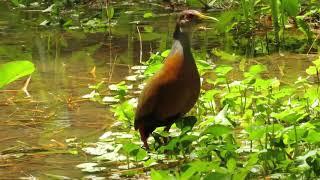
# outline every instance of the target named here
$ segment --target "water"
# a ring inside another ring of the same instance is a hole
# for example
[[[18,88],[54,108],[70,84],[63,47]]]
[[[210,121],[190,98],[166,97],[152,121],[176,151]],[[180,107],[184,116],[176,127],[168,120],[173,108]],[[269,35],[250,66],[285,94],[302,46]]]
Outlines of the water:
[[[135,8],[125,4],[120,6],[115,10],[126,9],[115,15],[119,18],[116,26],[112,29],[112,38],[108,32],[94,32],[78,30],[64,30],[54,27],[44,27],[38,26],[47,16],[35,11],[17,10],[11,10],[6,3],[0,2],[0,64],[14,60],[30,60],[35,63],[37,70],[33,75],[28,89],[31,97],[26,97],[25,93],[16,90],[22,87],[26,78],[13,83],[0,92],[0,151],[5,155],[0,155],[0,179],[13,179],[23,177],[32,177],[49,178],[52,174],[76,178],[87,176],[74,166],[86,161],[91,158],[81,153],[74,155],[69,153],[65,140],[74,138],[84,142],[94,141],[110,127],[115,120],[110,112],[108,106],[84,100],[80,97],[89,93],[88,84],[96,84],[103,80],[110,83],[122,81],[131,72],[130,67],[139,64],[140,54],[140,44],[135,21],[140,20],[139,28],[142,38],[142,60],[147,60],[151,52],[162,51],[171,47],[171,35],[174,29],[175,15],[170,15],[170,12],[159,7],[142,3],[135,4]],[[276,76],[285,82],[289,82],[304,74],[304,70],[308,67],[314,56],[300,55],[286,53],[282,56],[272,55],[247,60],[247,64],[262,62],[268,66],[269,71],[266,75],[270,77]],[[214,29],[194,34],[193,48],[199,52],[205,54],[215,48],[228,49],[220,37],[215,36]],[[144,8],[149,8],[159,16],[149,19],[142,19]],[[238,63],[222,61],[216,58],[211,58],[215,63],[220,64],[228,63],[237,66]],[[89,73],[96,66],[96,77]],[[236,73],[231,75],[236,79],[239,75]],[[45,151],[54,149],[52,154]],[[25,156],[20,156],[20,152],[25,152]],[[215,25],[210,25],[212,29]]]

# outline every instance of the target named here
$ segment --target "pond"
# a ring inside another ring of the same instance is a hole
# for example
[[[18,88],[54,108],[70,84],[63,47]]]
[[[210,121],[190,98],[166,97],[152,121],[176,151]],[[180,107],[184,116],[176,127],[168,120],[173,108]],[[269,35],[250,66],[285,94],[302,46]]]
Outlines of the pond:
[[[0,176],[9,179],[38,177],[39,178],[47,178],[57,175],[75,178],[80,178],[89,175],[79,170],[76,165],[88,161],[91,157],[81,152],[74,152],[67,148],[66,140],[72,141],[74,139],[85,142],[94,141],[112,126],[115,121],[108,105],[103,105],[83,99],[83,95],[90,93],[88,86],[104,81],[104,86],[122,81],[132,73],[131,67],[140,64],[140,58],[143,62],[148,59],[151,52],[161,52],[171,47],[172,38],[176,15],[168,10],[150,3],[121,4],[116,7],[115,16],[120,17],[111,31],[111,36],[106,29],[99,30],[83,29],[66,30],[56,27],[39,25],[48,17],[43,13],[35,10],[23,9],[12,10],[6,2],[0,2],[0,64],[14,60],[31,60],[36,66],[36,71],[32,76],[28,89],[30,97],[18,90],[24,85],[25,78],[10,85],[4,90],[0,90],[0,152],[4,155],[0,155]],[[247,64],[259,62],[267,65],[269,71],[265,75],[269,77],[276,76],[286,83],[290,83],[298,77],[305,74],[305,70],[316,56],[308,55],[300,55],[284,52],[280,55],[276,54],[248,59]],[[215,24],[206,23],[207,29],[194,33],[192,46],[195,51],[206,55],[216,48],[228,50],[230,46],[214,32]],[[237,67],[240,61],[228,61],[212,56],[207,56],[216,64],[229,64]],[[150,18],[143,18],[146,8],[157,15]],[[233,79],[237,79],[238,73],[231,74]],[[139,41],[139,32],[143,41]],[[210,13],[217,16],[219,12]],[[241,48],[238,52],[245,52]],[[139,26],[135,25],[139,20]],[[117,10],[122,9],[121,13]]]

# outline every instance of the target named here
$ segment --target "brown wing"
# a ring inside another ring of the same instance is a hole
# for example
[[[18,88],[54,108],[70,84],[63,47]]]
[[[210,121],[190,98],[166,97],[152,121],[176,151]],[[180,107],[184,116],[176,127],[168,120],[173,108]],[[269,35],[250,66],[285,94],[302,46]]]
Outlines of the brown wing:
[[[191,92],[193,88],[190,88],[190,83],[191,77],[195,74],[190,74],[182,55],[176,51],[170,54],[166,60],[163,68],[157,73],[152,77],[145,87],[139,99],[138,106],[136,111],[135,122],[135,129],[138,129],[140,123],[145,123],[144,121],[149,120],[145,117],[150,117],[157,118],[154,120],[160,121],[164,121],[168,118],[174,116],[178,114],[183,114],[191,108],[194,104],[193,100],[191,102],[189,96],[194,93],[197,99],[198,93]],[[195,77],[198,82],[200,78]],[[197,82],[195,86],[200,86]],[[199,91],[197,87],[194,90]],[[195,72],[197,72],[195,68]],[[193,103],[189,105],[189,103]]]

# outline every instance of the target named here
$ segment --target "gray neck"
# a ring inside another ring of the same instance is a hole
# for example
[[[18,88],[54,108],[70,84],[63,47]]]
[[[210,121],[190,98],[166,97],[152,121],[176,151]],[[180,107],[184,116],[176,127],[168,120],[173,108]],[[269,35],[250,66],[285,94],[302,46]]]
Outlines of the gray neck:
[[[183,32],[180,27],[177,23],[175,31],[173,35],[174,40],[172,49],[176,48],[177,49],[182,48],[184,57],[193,59],[193,57],[191,51],[191,36],[190,32]]]

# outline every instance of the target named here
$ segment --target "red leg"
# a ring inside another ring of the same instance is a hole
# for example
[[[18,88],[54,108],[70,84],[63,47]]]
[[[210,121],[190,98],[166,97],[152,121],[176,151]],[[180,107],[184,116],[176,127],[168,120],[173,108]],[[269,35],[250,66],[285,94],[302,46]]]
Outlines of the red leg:
[[[144,127],[140,127],[139,130],[142,143],[143,142],[144,146],[148,151],[149,149],[149,147],[147,141],[149,134],[146,133]]]

